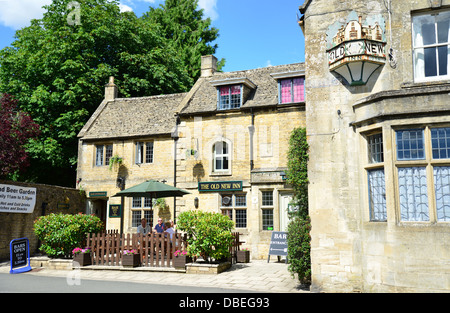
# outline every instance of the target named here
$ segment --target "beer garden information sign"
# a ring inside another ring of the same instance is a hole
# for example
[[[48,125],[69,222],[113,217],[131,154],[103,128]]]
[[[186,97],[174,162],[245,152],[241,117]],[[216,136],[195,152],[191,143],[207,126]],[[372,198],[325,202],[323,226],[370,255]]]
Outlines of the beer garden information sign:
[[[19,186],[0,184],[0,212],[11,213],[33,213],[36,202],[36,188]]]

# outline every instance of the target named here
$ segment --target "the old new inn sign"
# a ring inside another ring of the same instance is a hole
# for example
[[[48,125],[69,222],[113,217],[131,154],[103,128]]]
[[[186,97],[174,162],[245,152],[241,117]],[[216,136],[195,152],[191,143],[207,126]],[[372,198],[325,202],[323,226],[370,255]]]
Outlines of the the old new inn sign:
[[[201,192],[206,192],[211,191],[209,192],[224,191],[240,191],[244,188],[243,187],[242,181],[229,181],[225,182],[199,182],[198,185],[198,190]]]
[[[361,16],[358,16],[356,12],[352,12],[348,17],[346,23],[335,23],[329,27],[327,34],[327,47],[329,70],[338,74],[345,78],[350,85],[364,85],[375,71],[386,62],[385,45],[386,47],[384,19],[381,15],[372,16],[367,18],[364,25]]]

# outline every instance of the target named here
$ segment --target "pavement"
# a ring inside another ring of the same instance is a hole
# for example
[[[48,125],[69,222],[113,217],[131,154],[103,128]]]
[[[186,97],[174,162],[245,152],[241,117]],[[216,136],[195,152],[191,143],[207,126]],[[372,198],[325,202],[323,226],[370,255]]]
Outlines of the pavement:
[[[288,266],[285,262],[261,260],[251,260],[251,263],[241,263],[233,264],[230,269],[219,274],[191,274],[175,272],[159,272],[136,270],[116,270],[94,269],[85,270],[81,269],[67,270],[43,268],[34,268],[25,274],[32,275],[50,277],[66,277],[84,280],[117,281],[126,282],[159,284],[184,286],[207,287],[241,290],[245,292],[278,293],[309,293],[309,290],[303,289],[299,283],[297,278],[293,278],[288,270]],[[9,262],[0,263],[0,273],[9,273],[10,267]]]

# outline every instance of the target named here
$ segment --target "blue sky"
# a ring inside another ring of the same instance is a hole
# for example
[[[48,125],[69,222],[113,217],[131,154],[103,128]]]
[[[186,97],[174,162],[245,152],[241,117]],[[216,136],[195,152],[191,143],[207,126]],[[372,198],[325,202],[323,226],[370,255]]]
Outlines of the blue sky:
[[[212,18],[212,25],[219,29],[219,38],[215,41],[219,46],[216,53],[217,59],[226,58],[225,72],[300,62],[304,62],[304,37],[297,22],[298,8],[305,0],[199,0],[199,6],[205,10],[205,16]],[[0,49],[10,45],[14,39],[15,30],[29,25],[30,18],[41,18],[43,13],[42,5],[48,4],[52,0],[0,0]],[[121,10],[133,10],[138,17],[147,11],[149,6],[155,7],[164,2],[163,0],[121,0]]]

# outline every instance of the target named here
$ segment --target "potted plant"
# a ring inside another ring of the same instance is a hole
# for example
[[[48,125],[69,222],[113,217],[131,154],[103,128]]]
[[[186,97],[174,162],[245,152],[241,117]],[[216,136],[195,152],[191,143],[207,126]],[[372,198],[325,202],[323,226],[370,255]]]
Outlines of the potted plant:
[[[122,260],[122,266],[125,267],[136,267],[140,265],[140,256],[137,251],[138,250],[133,249],[131,250],[124,250]]]
[[[73,261],[75,262],[78,262],[80,265],[81,266],[91,265],[92,263],[91,256],[91,252],[90,248],[86,248],[84,249],[78,247],[72,250],[73,257]]]
[[[239,250],[237,251],[236,258],[237,263],[249,263],[250,261],[250,253],[249,249],[245,248],[241,250]]]
[[[183,250],[184,251],[178,250],[174,251],[173,266],[176,268],[185,268],[186,263],[188,263],[192,262],[192,258],[189,255],[187,251]]]

